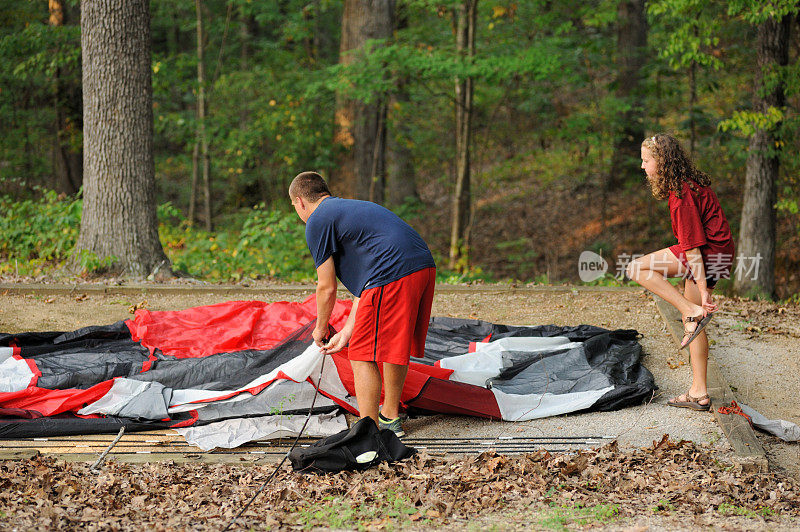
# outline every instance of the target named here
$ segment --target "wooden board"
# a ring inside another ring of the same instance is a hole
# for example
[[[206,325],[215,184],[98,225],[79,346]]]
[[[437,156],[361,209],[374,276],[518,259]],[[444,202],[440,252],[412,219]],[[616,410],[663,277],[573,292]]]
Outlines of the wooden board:
[[[125,433],[107,455],[107,459],[135,463],[170,461],[177,463],[217,463],[251,465],[274,463],[282,460],[294,442],[294,438],[285,438],[281,440],[251,442],[233,449],[218,449],[208,452],[202,451],[189,444],[177,433],[167,430],[159,430],[139,433]],[[408,438],[403,442],[433,456],[458,455],[476,455],[491,449],[499,453],[511,455],[533,452],[544,449],[550,452],[569,452],[601,446],[612,441],[612,437],[580,436],[502,436],[497,438],[485,437],[453,436],[454,437]],[[81,435],[18,439],[0,441],[0,460],[28,459],[38,455],[52,456],[59,459],[71,461],[93,462],[106,450],[117,436],[112,434]],[[316,440],[310,438],[302,438],[297,445],[306,446]]]
[[[256,442],[233,449],[220,449],[209,452],[202,451],[186,442],[182,436],[171,430],[158,430],[156,431],[125,433],[108,454],[107,459],[136,463],[164,461],[173,461],[177,463],[196,462],[202,463],[257,464],[276,462],[281,460],[286,452],[287,439],[273,445],[268,442]],[[108,447],[116,437],[116,434],[95,434],[21,439],[0,441],[0,460],[28,459],[40,454],[70,461],[94,462]]]

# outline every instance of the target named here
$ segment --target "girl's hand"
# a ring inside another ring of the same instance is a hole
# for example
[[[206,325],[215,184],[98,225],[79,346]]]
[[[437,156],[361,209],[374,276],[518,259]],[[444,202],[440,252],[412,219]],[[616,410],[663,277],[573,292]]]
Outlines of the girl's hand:
[[[701,298],[701,304],[706,314],[710,312],[715,312],[718,308],[717,304],[713,301],[712,292],[706,289],[707,290],[700,290]]]

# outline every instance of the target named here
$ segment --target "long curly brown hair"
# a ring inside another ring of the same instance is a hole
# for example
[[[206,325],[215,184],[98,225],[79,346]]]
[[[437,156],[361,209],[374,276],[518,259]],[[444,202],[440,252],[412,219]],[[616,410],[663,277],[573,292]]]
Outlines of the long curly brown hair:
[[[655,179],[649,180],[654,197],[661,199],[668,198],[670,190],[680,199],[684,182],[688,183],[692,190],[697,190],[697,186],[709,186],[711,182],[710,177],[695,166],[684,149],[676,138],[669,134],[659,133],[644,140],[641,146],[648,149],[656,161],[657,175]]]

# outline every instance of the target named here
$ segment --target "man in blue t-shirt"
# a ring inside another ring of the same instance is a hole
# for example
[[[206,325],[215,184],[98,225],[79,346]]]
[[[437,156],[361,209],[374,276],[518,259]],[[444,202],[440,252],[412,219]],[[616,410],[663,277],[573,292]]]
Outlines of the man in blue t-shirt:
[[[370,202],[333,197],[324,179],[316,172],[304,172],[295,177],[289,188],[289,194],[298,216],[306,223],[306,239],[317,269],[318,281],[316,292],[318,316],[312,338],[325,354],[336,353],[346,346],[353,371],[356,397],[361,418],[370,417],[382,428],[389,428],[399,436],[404,435],[399,419],[399,407],[410,356],[423,356],[435,282],[435,264],[427,245],[416,231],[388,209]],[[344,328],[328,339],[330,316],[336,300],[337,277],[356,298]],[[384,401],[380,407],[381,385],[383,385]]]

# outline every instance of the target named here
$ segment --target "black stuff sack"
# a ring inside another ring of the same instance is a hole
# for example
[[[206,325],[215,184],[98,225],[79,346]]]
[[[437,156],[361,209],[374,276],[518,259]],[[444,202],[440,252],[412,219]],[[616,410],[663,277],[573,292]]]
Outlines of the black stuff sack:
[[[406,446],[391,430],[386,429],[380,430],[371,418],[363,418],[348,429],[318,441],[307,447],[294,449],[288,456],[294,470],[300,472],[334,472],[366,469],[384,461],[393,462],[412,456],[416,452],[414,448]]]

